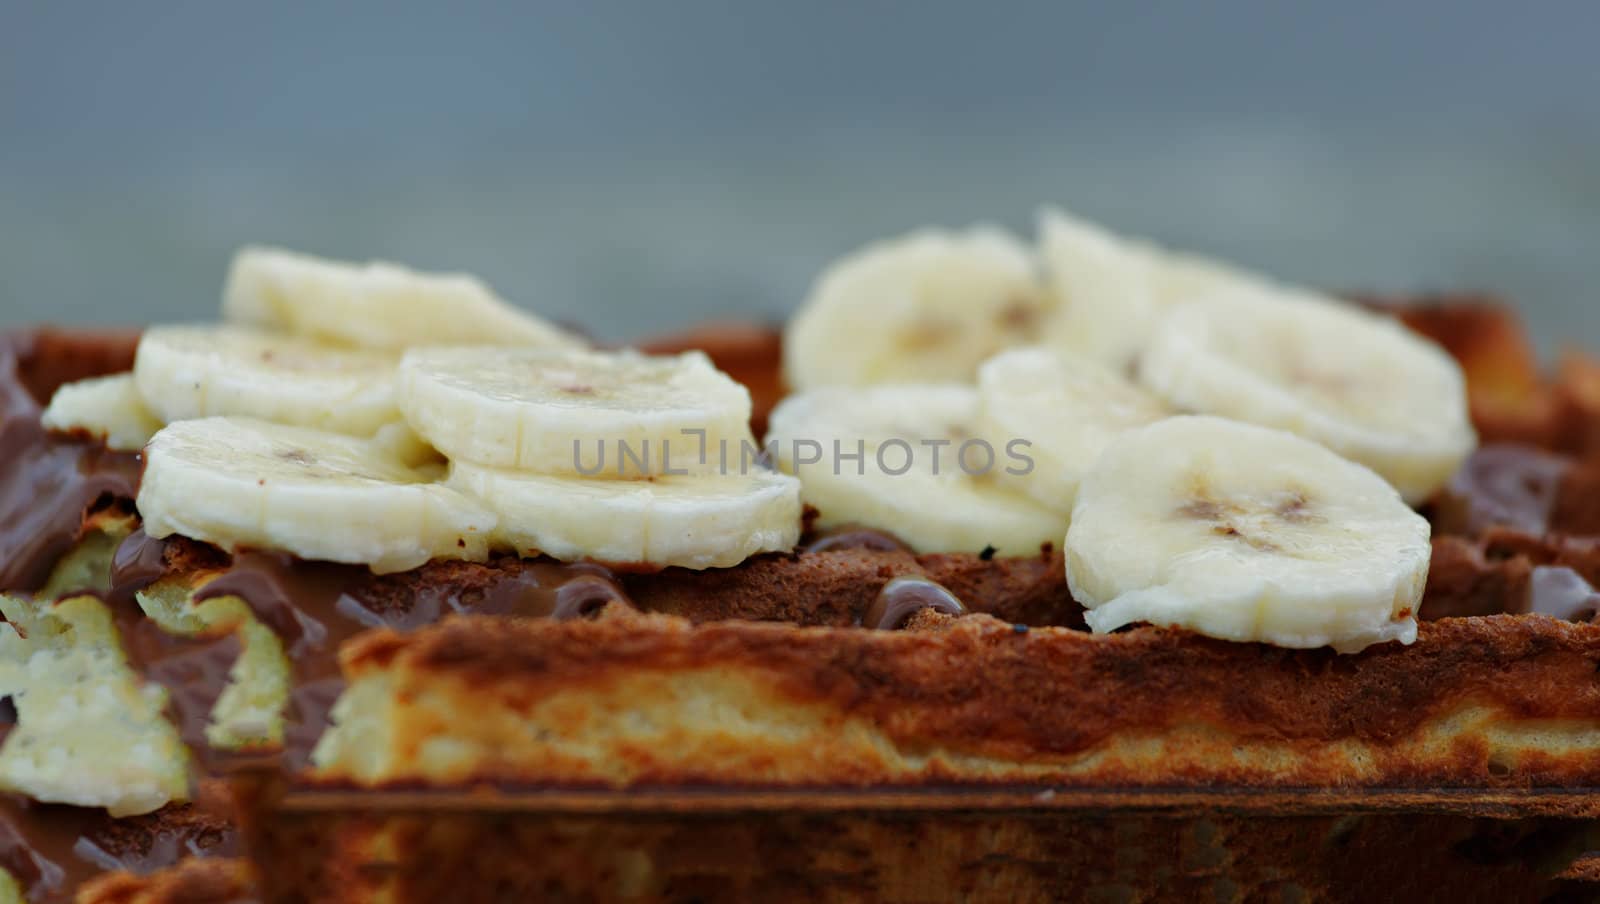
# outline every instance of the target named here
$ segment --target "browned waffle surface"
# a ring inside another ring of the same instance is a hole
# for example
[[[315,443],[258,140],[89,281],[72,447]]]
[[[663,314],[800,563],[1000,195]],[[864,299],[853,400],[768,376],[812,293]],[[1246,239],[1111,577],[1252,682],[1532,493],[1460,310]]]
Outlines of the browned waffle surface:
[[[1600,785],[1600,627],[1537,617],[1497,616],[1426,624],[1414,646],[1381,645],[1353,656],[1230,643],[1152,627],[1101,636],[1063,629],[1023,629],[982,616],[926,618],[906,632],[868,631],[725,622],[695,626],[674,617],[609,614],[597,620],[562,622],[454,618],[414,633],[375,632],[345,646],[348,705],[326,747],[320,779],[361,784],[491,782],[513,784],[845,784],[1037,781],[1060,785],[1405,786],[1539,787]]]
[[[1567,350],[1554,374],[1546,373],[1515,311],[1499,299],[1489,296],[1453,294],[1436,296],[1363,299],[1371,305],[1392,312],[1413,329],[1439,343],[1461,363],[1467,379],[1472,416],[1484,443],[1514,442],[1585,457],[1600,455],[1600,363],[1579,350]]]
[[[137,330],[93,330],[44,328],[6,333],[1,343],[18,363],[17,372],[23,386],[41,405],[47,403],[55,390],[65,383],[88,377],[128,371],[132,366],[139,334]]]
[[[732,568],[699,571],[673,567],[654,572],[619,572],[613,575],[629,604],[642,610],[678,615],[697,622],[736,619],[811,625],[849,626],[862,624],[884,584],[897,577],[922,577],[942,585],[966,603],[968,609],[1020,624],[1083,626],[1082,607],[1072,601],[1066,585],[1062,554],[1048,548],[1030,557],[986,558],[977,554],[915,554],[902,550],[840,548],[756,556]],[[369,610],[406,621],[430,598],[447,597],[455,603],[434,608],[443,612],[463,608],[553,563],[506,556],[484,563],[439,560],[410,571],[379,576],[358,568],[340,572],[343,590]],[[214,547],[179,539],[164,544],[161,575],[196,587],[229,571],[231,560]]]

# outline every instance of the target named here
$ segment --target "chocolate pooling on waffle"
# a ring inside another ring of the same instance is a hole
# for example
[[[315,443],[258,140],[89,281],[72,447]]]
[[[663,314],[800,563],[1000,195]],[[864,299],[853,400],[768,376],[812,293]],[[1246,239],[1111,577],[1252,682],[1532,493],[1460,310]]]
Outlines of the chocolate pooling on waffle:
[[[952,592],[935,581],[919,576],[895,577],[883,585],[862,615],[859,623],[864,627],[888,630],[902,628],[918,611],[931,610],[950,616],[966,615],[967,608]],[[909,546],[889,532],[858,525],[845,525],[815,534],[803,543],[801,555],[841,550],[860,550],[912,554]]]
[[[1535,566],[1530,573],[1527,601],[1524,611],[1570,621],[1596,621],[1600,611],[1600,593],[1582,576],[1568,566]]]
[[[934,582],[919,577],[900,577],[887,582],[863,617],[863,627],[890,630],[902,627],[913,615],[924,610],[931,610],[951,616],[966,615],[966,607],[947,589]]]
[[[1473,453],[1435,501],[1435,525],[1443,532],[1475,537],[1494,527],[1503,527],[1538,537],[1549,530],[1562,484],[1572,468],[1571,460],[1535,448],[1513,444],[1497,444],[1480,448]]]
[[[517,562],[516,567],[480,568],[474,581],[416,581],[404,576],[380,579],[364,567],[302,560],[282,553],[241,550],[219,575],[193,594],[194,603],[230,596],[244,600],[256,617],[282,639],[293,672],[284,739],[284,765],[292,771],[305,767],[315,744],[330,723],[330,711],[344,687],[336,654],[343,642],[371,628],[411,631],[455,613],[559,620],[593,616],[609,605],[632,606],[612,571],[593,563]],[[173,695],[185,742],[204,752],[204,727],[240,648],[231,631],[223,637],[199,641],[166,636],[148,619],[136,617],[120,624],[125,637],[161,634],[169,648],[193,647],[175,661],[172,655],[130,653],[147,677],[166,686]],[[154,540],[136,530],[118,547],[112,585],[120,590],[158,580],[167,572],[167,540]],[[224,756],[215,768],[238,767]]]
[[[86,514],[96,508],[133,500],[138,484],[140,465],[138,455],[112,451],[89,439],[48,433],[40,423],[43,401],[59,382],[91,375],[66,371],[64,362],[40,362],[41,344],[38,334],[19,334],[0,341],[0,460],[5,466],[0,471],[0,589],[34,591],[43,586],[56,562],[82,538]],[[100,356],[90,356],[88,366],[100,363]]]
[[[1590,621],[1596,619],[1596,581],[1600,579],[1600,539],[1596,539],[1595,467],[1586,462],[1521,444],[1499,443],[1479,448],[1431,505],[1436,534],[1433,573],[1423,611],[1425,617],[1467,616],[1499,613],[1540,614],[1571,621]]]
[[[845,525],[817,534],[801,547],[802,552],[813,553],[841,549],[860,549],[867,550],[911,552],[910,546],[887,531],[856,525]]]
[[[113,614],[128,665],[145,680],[167,689],[169,714],[183,742],[202,764],[211,762],[211,748],[205,738],[212,711],[227,685],[230,671],[242,651],[240,640],[232,627],[191,636],[176,635],[161,628],[133,603],[114,604]]]
[[[115,603],[133,602],[138,591],[142,590],[162,577],[166,571],[165,555],[166,541],[149,537],[141,527],[134,530],[118,544],[112,559],[109,583],[108,598]]]
[[[0,865],[17,880],[27,900],[54,900],[67,895],[81,884],[107,871],[123,871],[142,876],[172,866],[187,856],[237,856],[240,850],[235,828],[224,818],[190,805],[171,807],[155,814],[114,819],[101,810],[37,803],[16,795],[0,794]]]

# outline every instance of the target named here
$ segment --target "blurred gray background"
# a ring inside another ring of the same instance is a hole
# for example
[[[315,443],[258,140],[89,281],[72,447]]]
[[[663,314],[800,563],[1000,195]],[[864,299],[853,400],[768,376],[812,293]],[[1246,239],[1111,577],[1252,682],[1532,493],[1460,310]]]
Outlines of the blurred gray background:
[[[1172,2],[1026,5],[937,2],[564,2],[432,4],[24,3],[0,0],[0,325],[37,321],[124,323],[212,317],[228,255],[241,242],[266,241],[325,254],[475,271],[516,302],[622,339],[716,315],[782,316],[825,262],[866,240],[923,224],[994,220],[1030,231],[1035,206],[1049,200],[1115,226],[1324,286],[1363,289],[1486,288],[1517,298],[1544,344],[1600,343],[1600,4],[1589,2]]]

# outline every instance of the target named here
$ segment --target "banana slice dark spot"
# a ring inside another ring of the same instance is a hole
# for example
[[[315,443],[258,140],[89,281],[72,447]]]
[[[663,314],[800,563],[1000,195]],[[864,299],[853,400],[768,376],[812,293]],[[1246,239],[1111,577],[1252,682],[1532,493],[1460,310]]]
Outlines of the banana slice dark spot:
[[[958,331],[959,327],[949,322],[930,317],[911,325],[899,335],[900,343],[905,349],[914,351],[935,349],[943,344]]]
[[[1013,297],[1000,311],[997,318],[999,325],[1006,330],[1031,336],[1036,332],[1040,317],[1040,311],[1029,297]]]
[[[277,457],[284,461],[296,464],[308,466],[316,462],[315,456],[303,449],[295,448],[284,448],[277,451]]]

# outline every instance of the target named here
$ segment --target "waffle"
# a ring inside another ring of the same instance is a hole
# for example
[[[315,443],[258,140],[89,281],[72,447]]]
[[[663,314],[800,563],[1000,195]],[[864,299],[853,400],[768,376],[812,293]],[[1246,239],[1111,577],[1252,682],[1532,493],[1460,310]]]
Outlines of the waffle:
[[[661,898],[870,894],[911,900],[984,884],[1039,898],[1069,874],[1107,892],[1186,888],[1341,899],[1363,888],[1441,888],[1439,875],[1483,889],[1570,888],[1594,871],[1582,854],[1599,846],[1588,790],[1600,783],[1600,627],[1592,624],[1600,566],[1600,365],[1571,356],[1547,379],[1511,314],[1490,299],[1365,299],[1439,342],[1462,362],[1483,447],[1427,511],[1435,526],[1433,565],[1417,644],[1346,654],[1223,642],[1153,626],[1091,636],[1066,588],[1061,555],[915,554],[878,530],[809,531],[800,548],[720,570],[640,573],[506,557],[485,563],[437,562],[396,575],[301,563],[267,551],[230,556],[195,541],[142,539],[127,503],[138,465],[87,440],[38,430],[38,403],[63,381],[127,368],[133,336],[42,331],[14,338],[4,440],[14,463],[47,456],[75,473],[40,505],[35,472],[0,468],[0,506],[39,520],[4,537],[9,588],[65,600],[92,590],[113,609],[135,588],[194,603],[238,592],[292,650],[280,663],[288,716],[276,732],[202,764],[234,788],[236,804],[172,805],[126,820],[16,803],[6,813],[14,836],[0,856],[23,892],[61,895],[103,868],[124,869],[81,886],[82,901],[431,899],[443,893],[481,901],[539,893]],[[720,325],[646,344],[652,352],[698,347],[753,391],[758,423],[781,394],[775,331]],[[1314,851],[1378,849],[1415,831],[1428,831],[1487,862],[1422,856],[1432,878],[1289,869]],[[1557,827],[1537,864],[1476,822],[1492,816],[1537,818]],[[217,686],[185,704],[183,678],[150,676],[174,689],[179,737],[199,749]],[[130,838],[87,867],[53,878],[37,861],[67,861],[79,839],[110,831]],[[1142,870],[1105,861],[1111,847],[1155,857],[1179,848],[1178,865]],[[698,828],[727,834],[727,851],[685,853]],[[175,653],[239,652],[203,635]],[[230,811],[245,823],[248,857],[239,857]],[[947,589],[961,604],[941,605],[916,578]],[[296,646],[312,622],[328,629],[320,644]],[[755,856],[795,882],[738,864]],[[975,846],[1007,853],[987,865],[971,857]],[[338,608],[352,598],[367,616],[353,623]],[[565,852],[529,864],[529,849]]]

